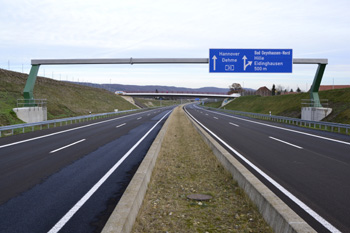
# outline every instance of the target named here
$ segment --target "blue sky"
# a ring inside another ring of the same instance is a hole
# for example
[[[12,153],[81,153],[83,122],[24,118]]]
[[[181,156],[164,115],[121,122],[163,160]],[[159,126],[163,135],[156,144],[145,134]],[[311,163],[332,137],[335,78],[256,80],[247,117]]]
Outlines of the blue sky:
[[[101,0],[97,1],[85,0],[43,0],[39,1],[29,0],[0,0],[0,68],[29,72],[31,59],[104,58],[209,58],[209,48],[292,48],[294,58],[329,58],[322,85],[340,84],[350,86],[350,5],[348,0],[319,1],[311,0],[294,1],[274,0],[265,1],[253,0],[150,0]],[[162,85],[188,87],[216,86],[225,88],[236,81],[245,87],[256,88],[263,86],[271,88],[272,84],[281,85],[286,88],[295,90],[299,86],[303,91],[311,85],[317,65],[293,65],[293,74],[244,74],[240,73],[210,74],[208,65],[132,65],[66,66],[41,66],[39,74],[59,80],[146,85]]]

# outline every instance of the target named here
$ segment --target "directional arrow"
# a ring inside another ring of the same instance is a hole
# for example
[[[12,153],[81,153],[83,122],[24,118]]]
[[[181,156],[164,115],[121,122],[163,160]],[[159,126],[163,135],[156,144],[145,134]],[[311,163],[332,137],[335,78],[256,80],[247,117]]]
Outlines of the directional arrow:
[[[216,63],[217,57],[215,55],[212,57],[213,61],[213,69],[215,72],[216,68]]]
[[[245,71],[247,67],[252,65],[252,61],[248,61],[248,64],[246,64],[247,57],[244,55],[244,57],[242,58],[244,61],[244,71]]]

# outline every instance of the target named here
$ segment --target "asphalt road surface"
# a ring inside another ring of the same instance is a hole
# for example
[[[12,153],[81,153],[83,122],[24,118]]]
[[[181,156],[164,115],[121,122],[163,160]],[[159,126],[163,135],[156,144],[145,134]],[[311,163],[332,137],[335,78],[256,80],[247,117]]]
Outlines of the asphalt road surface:
[[[4,138],[0,138],[0,232],[12,233],[13,232],[100,232],[105,224],[149,148],[172,109],[170,107],[95,121],[87,122]]]
[[[195,105],[190,105],[185,108],[192,117],[197,121],[236,158],[243,164],[298,214],[303,218],[318,232],[350,232],[350,140],[349,136],[303,128],[237,116],[203,109]]]

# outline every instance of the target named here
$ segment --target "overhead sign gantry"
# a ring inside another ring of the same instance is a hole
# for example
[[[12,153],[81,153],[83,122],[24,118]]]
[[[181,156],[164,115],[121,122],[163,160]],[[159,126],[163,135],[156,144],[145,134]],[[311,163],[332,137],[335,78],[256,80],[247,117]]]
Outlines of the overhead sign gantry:
[[[33,103],[34,97],[33,92],[38,72],[41,65],[78,65],[85,64],[89,65],[94,64],[157,64],[208,64],[210,59],[211,58],[123,58],[121,59],[36,59],[31,61],[32,66],[24,89],[23,94],[25,100],[28,104]],[[292,64],[318,64],[318,66],[314,80],[311,89],[310,93],[310,97],[315,107],[320,107],[318,92],[319,87],[324,73],[325,68],[328,63],[328,59],[292,59]],[[247,56],[247,58],[245,62],[246,70],[249,65],[250,61]],[[246,58],[242,57],[242,61]]]

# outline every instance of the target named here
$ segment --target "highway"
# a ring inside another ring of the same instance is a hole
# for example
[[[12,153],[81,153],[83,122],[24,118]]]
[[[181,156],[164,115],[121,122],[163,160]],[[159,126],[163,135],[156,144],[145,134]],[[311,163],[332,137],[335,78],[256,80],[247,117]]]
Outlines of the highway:
[[[288,125],[258,120],[204,109],[196,105],[192,104],[185,107],[186,112],[234,156],[297,213],[304,219],[318,232],[350,232],[350,136],[333,133],[325,132]]]
[[[172,106],[133,114],[98,120],[8,137],[0,139],[0,232],[10,233],[17,232],[100,232],[112,212],[153,141],[172,110]]]

